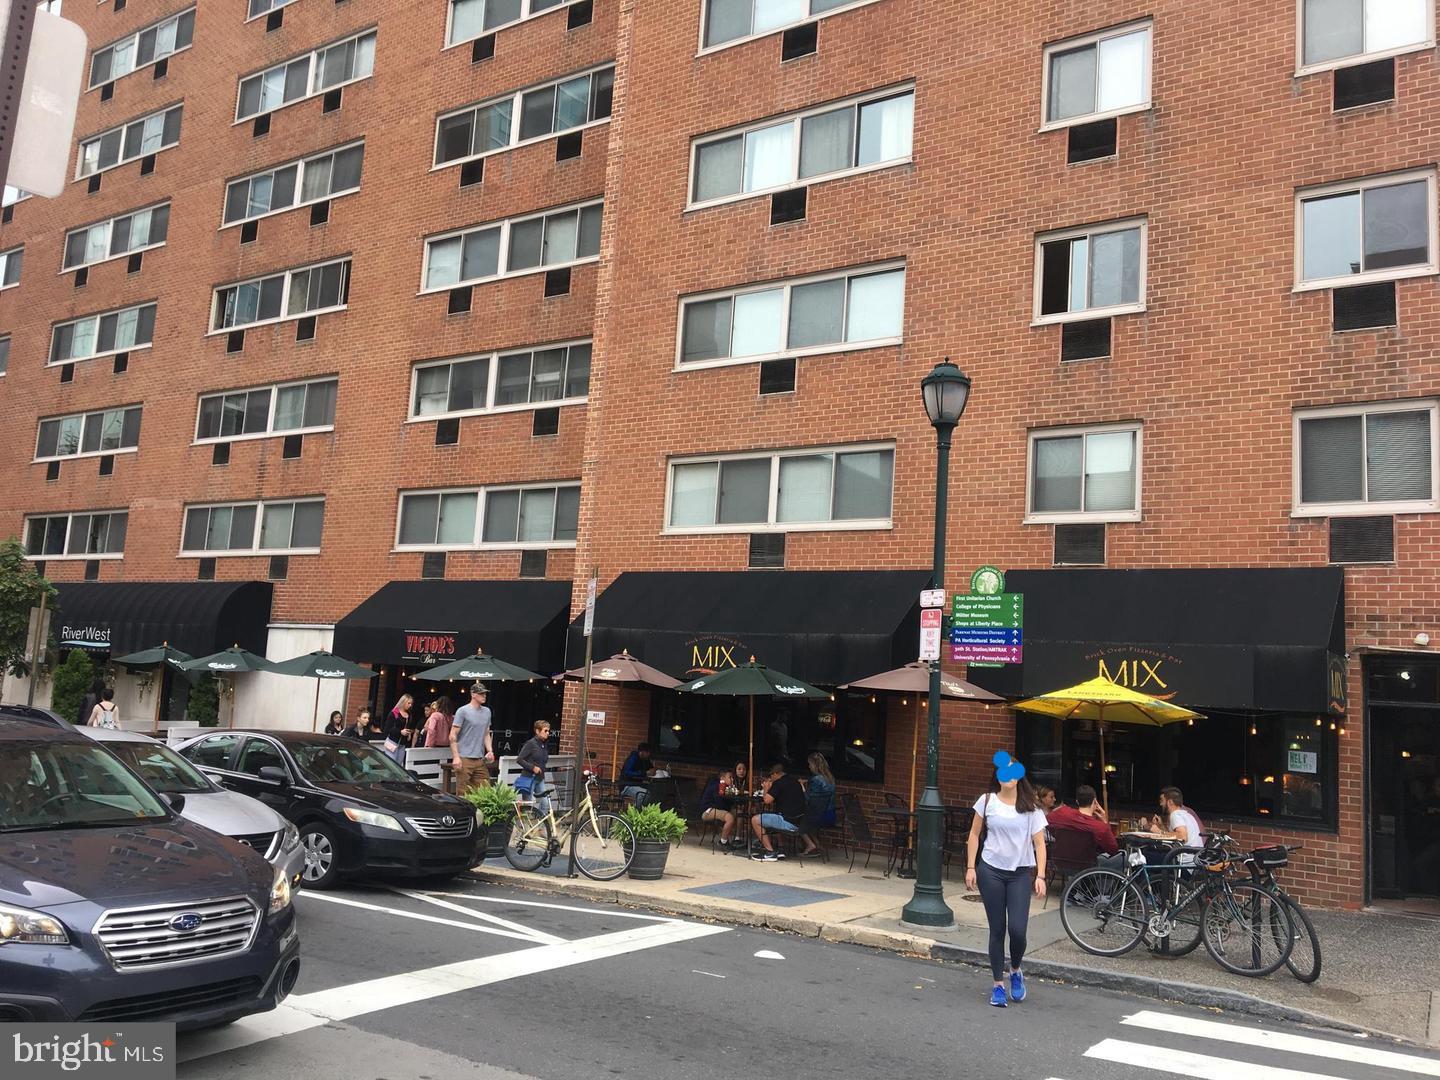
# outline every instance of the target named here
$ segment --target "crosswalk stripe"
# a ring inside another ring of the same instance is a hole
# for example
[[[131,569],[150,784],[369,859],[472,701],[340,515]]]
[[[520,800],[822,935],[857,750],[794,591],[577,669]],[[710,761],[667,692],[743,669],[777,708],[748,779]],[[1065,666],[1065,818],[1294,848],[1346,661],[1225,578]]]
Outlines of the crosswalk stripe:
[[[1440,1060],[1432,1060],[1362,1044],[1337,1042],[1282,1032],[1228,1024],[1197,1018],[1166,1014],[1147,1010],[1125,1018],[1120,1022],[1125,1025],[1274,1050],[1315,1056],[1430,1076],[1440,1077]]]
[[[520,933],[496,927],[480,925],[473,921],[468,922],[362,902],[330,893],[323,893],[310,890],[302,890],[296,895],[308,901],[320,901],[356,908],[378,914],[459,928],[467,930],[521,941],[533,944],[536,939],[529,933]]]
[[[541,944],[563,944],[565,939],[552,934],[463,906],[436,896],[395,887],[393,892],[411,899],[435,905],[523,935]]]
[[[1111,1039],[1107,1039],[1087,1050],[1085,1057],[1203,1080],[1338,1080],[1333,1074],[1323,1074],[1196,1054],[1190,1052]]]

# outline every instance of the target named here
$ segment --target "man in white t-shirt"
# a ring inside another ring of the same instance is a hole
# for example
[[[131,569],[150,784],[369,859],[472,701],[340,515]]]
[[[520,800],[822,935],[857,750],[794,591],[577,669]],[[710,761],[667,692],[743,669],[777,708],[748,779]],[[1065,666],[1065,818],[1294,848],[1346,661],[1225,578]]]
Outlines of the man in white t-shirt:
[[[1177,840],[1188,853],[1203,848],[1202,825],[1196,814],[1184,805],[1182,791],[1177,787],[1169,786],[1162,789],[1158,800],[1165,817],[1157,816],[1152,819],[1152,831],[1167,834],[1167,838]],[[1193,860],[1193,856],[1187,856],[1179,861],[1188,863]]]

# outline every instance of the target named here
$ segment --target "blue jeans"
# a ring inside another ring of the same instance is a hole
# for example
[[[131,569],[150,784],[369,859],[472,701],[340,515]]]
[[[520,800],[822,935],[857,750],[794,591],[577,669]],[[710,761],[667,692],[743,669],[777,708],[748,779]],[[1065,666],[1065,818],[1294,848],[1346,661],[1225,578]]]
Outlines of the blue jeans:
[[[771,813],[761,813],[760,818],[761,829],[787,833],[795,833],[799,831],[798,827],[787,820],[779,814]]]
[[[621,793],[622,797],[630,798],[636,807],[643,805],[647,801],[648,795],[648,788],[644,786],[632,784],[623,788]]]
[[[983,902],[989,927],[988,951],[993,978],[997,983],[1002,981],[1004,973],[1004,948],[1007,929],[1010,947],[1010,966],[1012,971],[1020,969],[1026,947],[1030,898],[1034,885],[1036,870],[1034,866],[1023,866],[1009,872],[990,866],[983,858],[977,859],[976,870],[977,883]]]

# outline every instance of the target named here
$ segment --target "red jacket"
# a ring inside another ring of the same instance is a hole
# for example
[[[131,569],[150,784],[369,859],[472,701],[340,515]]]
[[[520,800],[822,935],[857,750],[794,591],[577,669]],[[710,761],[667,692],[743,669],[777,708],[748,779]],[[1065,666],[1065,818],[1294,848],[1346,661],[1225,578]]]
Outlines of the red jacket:
[[[1103,819],[1082,814],[1076,809],[1068,805],[1062,804],[1046,814],[1048,824],[1054,827],[1070,828],[1088,832],[1092,834],[1099,850],[1106,854],[1116,854],[1119,849],[1117,841],[1109,826]]]

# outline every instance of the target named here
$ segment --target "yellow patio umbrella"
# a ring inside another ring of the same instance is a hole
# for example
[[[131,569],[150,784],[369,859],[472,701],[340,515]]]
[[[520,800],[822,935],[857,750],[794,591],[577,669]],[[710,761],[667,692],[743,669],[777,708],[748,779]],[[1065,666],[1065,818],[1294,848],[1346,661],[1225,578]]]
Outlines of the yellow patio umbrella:
[[[1105,722],[1157,726],[1201,718],[1202,714],[1097,677],[1077,685],[1043,694],[1015,703],[1014,708],[1065,719],[1095,720],[1099,734],[1100,771],[1102,786],[1102,804],[1108,816],[1108,785],[1105,757],[1104,726]]]

